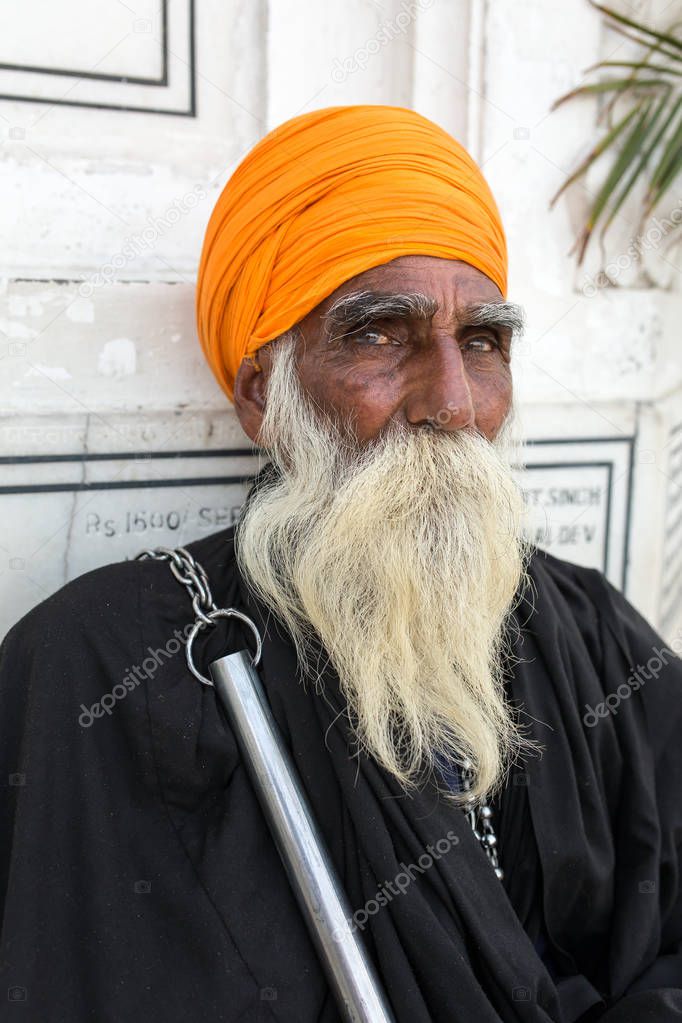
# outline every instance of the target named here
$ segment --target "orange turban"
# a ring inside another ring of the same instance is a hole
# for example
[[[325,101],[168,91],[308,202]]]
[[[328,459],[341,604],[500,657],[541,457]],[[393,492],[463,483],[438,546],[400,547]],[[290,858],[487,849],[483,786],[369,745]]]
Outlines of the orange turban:
[[[380,105],[336,106],[297,116],[268,133],[243,159],[225,186],[208,222],[198,274],[196,304],[199,338],[208,361],[223,390],[232,398],[235,375],[242,360],[296,324],[349,278],[402,255],[426,255],[462,260],[487,274],[506,298],[507,258],[505,236],[496,204],[477,164],[459,143],[434,123],[410,109]]]

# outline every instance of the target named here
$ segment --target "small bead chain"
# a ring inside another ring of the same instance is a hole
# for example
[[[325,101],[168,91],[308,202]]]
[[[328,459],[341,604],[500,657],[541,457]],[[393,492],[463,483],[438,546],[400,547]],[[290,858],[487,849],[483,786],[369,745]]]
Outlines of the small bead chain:
[[[492,822],[493,811],[489,805],[485,804],[479,805],[475,799],[470,797],[463,808],[471,826],[474,836],[478,839],[490,861],[499,880],[503,879],[504,873],[499,864],[498,851],[498,843]],[[461,772],[462,787],[465,792],[470,791],[473,777],[472,764],[470,760],[464,759]]]

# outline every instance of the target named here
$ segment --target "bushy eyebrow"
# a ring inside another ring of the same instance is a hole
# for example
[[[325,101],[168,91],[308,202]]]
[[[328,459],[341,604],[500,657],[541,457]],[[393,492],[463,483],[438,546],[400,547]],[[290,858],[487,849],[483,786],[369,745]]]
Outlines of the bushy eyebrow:
[[[519,337],[523,334],[525,327],[525,313],[523,307],[517,303],[507,302],[473,303],[465,306],[458,312],[463,325],[468,326],[491,327],[510,331],[515,338]]]
[[[404,293],[360,291],[345,295],[335,301],[324,316],[328,337],[337,340],[380,319],[410,318],[421,320],[430,320],[440,307],[437,300],[422,293]],[[525,325],[524,308],[516,303],[504,302],[469,303],[457,309],[461,327],[487,327],[510,331],[514,337],[522,335]]]

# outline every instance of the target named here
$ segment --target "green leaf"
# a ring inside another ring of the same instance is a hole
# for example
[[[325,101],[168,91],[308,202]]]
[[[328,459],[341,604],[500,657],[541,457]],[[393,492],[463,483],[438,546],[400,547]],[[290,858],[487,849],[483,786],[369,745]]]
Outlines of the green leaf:
[[[648,136],[650,140],[642,149],[639,159],[620,192],[616,201],[610,210],[609,215],[601,230],[602,239],[637,181],[641,176],[652,154],[658,146],[674,117],[677,110],[682,102],[682,96],[677,98],[659,130],[654,133],[654,129],[663,114],[667,110],[670,98],[670,91],[661,98],[643,129],[643,142]]]
[[[624,116],[621,121],[610,130],[590,152],[584,160],[565,182],[550,201],[550,208],[567,188],[576,180],[585,173],[598,157],[602,155],[638,113],[639,107],[635,107]]]
[[[666,175],[669,167],[675,160],[678,153],[682,147],[682,117],[678,117],[678,122],[674,130],[668,139],[666,146],[662,154],[661,159],[657,168],[652,175],[650,185],[651,190],[655,190]],[[679,98],[675,108],[675,113],[679,110],[682,97]]]
[[[682,117],[679,117],[675,129],[669,137],[658,166],[652,176],[645,206],[648,215],[652,212],[670,186],[675,180],[682,166]]]
[[[659,65],[655,65],[645,61],[637,63],[635,62],[603,61],[586,69],[586,73],[602,68],[613,67],[627,67],[638,70],[645,69],[649,72],[659,72],[672,75],[676,77],[682,77],[682,68],[678,69]],[[633,81],[637,81],[636,76],[633,76]]]
[[[613,91],[623,91],[629,88],[650,87],[664,87],[669,84],[659,79],[645,79],[639,80],[631,78],[625,79],[611,79],[578,87],[556,100],[550,109],[555,110],[566,101],[576,96],[587,94],[598,94]]]
[[[651,106],[651,101],[645,105],[625,142],[595,200],[583,232],[578,259],[578,265],[582,263],[587,245],[596,224],[623,178],[624,174],[636,158],[645,137],[645,125]]]
[[[616,105],[620,97],[621,93],[615,92],[600,114],[598,121],[604,120],[608,120],[611,116]],[[648,62],[656,53],[657,56],[661,44],[655,42],[648,46],[647,52],[642,57],[642,61]],[[618,26],[615,26],[628,38],[633,38]],[[634,70],[630,78],[633,82],[637,79]],[[646,45],[644,41],[636,40],[638,44],[644,47]]]
[[[599,61],[584,72],[610,73],[611,69],[622,68],[628,77],[613,76],[579,85],[553,103],[552,111],[575,96],[603,96],[604,100],[599,106],[597,125],[604,124],[607,130],[551,199],[550,207],[569,186],[588,171],[595,161],[613,147],[614,153],[609,170],[592,204],[586,223],[572,251],[578,250],[578,264],[582,263],[587,246],[598,224],[602,240],[638,182],[648,179],[647,192],[642,207],[641,225],[682,174],[682,97],[679,81],[682,76],[682,38],[679,19],[665,30],[659,30],[637,21],[596,0],[588,0],[592,6],[606,16],[610,29],[641,46],[641,53],[631,59]],[[622,117],[619,107],[628,110]]]
[[[651,44],[646,38],[642,38],[630,32],[618,24],[610,25],[613,30],[627,39],[637,44],[642,47],[649,47],[649,55],[656,54],[659,56],[678,62],[682,60],[682,55],[676,50],[671,50],[667,48],[660,42]]]
[[[682,170],[682,148],[677,153],[675,158],[669,166],[667,175],[660,184],[652,202],[647,207],[647,214],[651,214],[656,207],[673,184]]]
[[[594,0],[590,0],[591,5],[620,24],[633,28],[641,33],[654,39],[663,44],[670,46],[674,50],[678,50],[682,59],[682,40],[671,34],[658,31],[642,23],[629,18],[617,11],[598,3]]]

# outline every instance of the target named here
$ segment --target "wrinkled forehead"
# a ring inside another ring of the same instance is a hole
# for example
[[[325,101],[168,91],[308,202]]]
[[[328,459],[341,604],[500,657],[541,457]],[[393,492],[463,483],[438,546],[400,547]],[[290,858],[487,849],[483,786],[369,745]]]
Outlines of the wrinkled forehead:
[[[437,312],[452,315],[458,308],[481,303],[503,302],[503,296],[498,286],[488,276],[466,261],[422,255],[407,255],[379,264],[349,278],[327,295],[309,314],[314,320],[321,317],[334,307],[341,306],[341,299],[350,300],[351,296],[374,294],[383,295],[422,295],[422,309],[430,308],[426,318]]]

